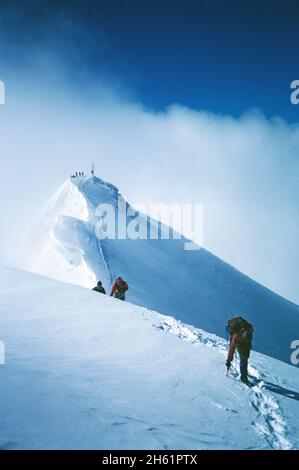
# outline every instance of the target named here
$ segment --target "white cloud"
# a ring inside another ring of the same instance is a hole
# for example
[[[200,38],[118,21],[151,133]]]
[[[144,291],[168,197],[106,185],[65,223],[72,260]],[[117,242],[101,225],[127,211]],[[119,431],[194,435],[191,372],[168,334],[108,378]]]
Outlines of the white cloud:
[[[139,104],[121,101],[111,93],[101,93],[93,103],[64,94],[39,95],[41,90],[29,95],[22,90],[16,94],[14,100],[0,108],[0,123],[2,183],[0,188],[3,244],[2,260],[6,261],[8,252],[15,253],[12,243],[19,239],[20,229],[32,222],[39,209],[51,193],[71,172],[82,169],[87,171],[92,160],[96,163],[96,173],[119,187],[129,201],[146,204],[157,203],[204,203],[205,247],[262,283],[289,298],[299,302],[298,285],[299,252],[298,247],[299,225],[298,209],[299,197],[298,187],[299,167],[299,126],[290,126],[278,118],[269,121],[257,110],[250,111],[239,119],[186,108],[179,105],[170,106],[165,112],[155,113]]]

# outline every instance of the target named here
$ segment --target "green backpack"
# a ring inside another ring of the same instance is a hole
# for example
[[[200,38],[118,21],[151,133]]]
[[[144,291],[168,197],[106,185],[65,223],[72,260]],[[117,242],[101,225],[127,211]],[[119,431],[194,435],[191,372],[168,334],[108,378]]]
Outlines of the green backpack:
[[[239,342],[245,344],[251,344],[252,339],[254,330],[252,325],[243,318],[239,316],[230,319],[227,323],[227,329],[230,335],[232,335],[235,333],[240,333],[239,336]]]

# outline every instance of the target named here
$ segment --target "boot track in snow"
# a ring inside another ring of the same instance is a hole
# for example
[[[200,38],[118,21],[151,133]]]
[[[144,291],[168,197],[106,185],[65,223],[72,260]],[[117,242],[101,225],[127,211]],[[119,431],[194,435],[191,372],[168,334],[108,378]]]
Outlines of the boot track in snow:
[[[258,382],[249,388],[240,381],[240,386],[249,391],[250,405],[256,410],[257,414],[256,420],[252,424],[256,433],[261,437],[265,439],[270,448],[277,450],[291,450],[293,447],[287,437],[287,424],[283,417],[282,412],[276,399],[273,396],[266,394],[263,388],[266,385],[262,378],[266,379],[266,375],[264,371],[259,371],[250,364],[249,369],[250,375]],[[153,326],[161,332],[168,332],[173,334],[186,341],[190,342],[195,345],[202,344],[215,349],[225,356],[227,355],[227,341],[214,335],[210,335],[202,330],[185,325],[171,317],[153,312],[161,321]],[[231,366],[230,373],[231,377],[237,379],[239,375],[236,368],[237,364],[236,359]]]

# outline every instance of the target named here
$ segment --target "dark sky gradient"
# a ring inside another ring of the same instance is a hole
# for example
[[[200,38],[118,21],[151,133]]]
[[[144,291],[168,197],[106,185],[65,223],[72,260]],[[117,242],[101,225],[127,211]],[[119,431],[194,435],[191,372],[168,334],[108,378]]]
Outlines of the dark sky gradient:
[[[58,60],[71,86],[88,87],[100,77],[105,84],[121,89],[151,109],[160,110],[175,102],[195,108],[238,116],[249,108],[257,106],[268,116],[279,114],[289,121],[298,121],[299,109],[289,103],[289,85],[292,80],[299,78],[298,62],[299,42],[298,24],[299,18],[299,2],[294,0],[249,1],[219,0],[157,0],[39,1],[6,1],[0,0],[1,26],[1,75],[5,77],[7,64],[13,70],[26,69],[27,74],[32,70],[38,77],[48,60]],[[45,81],[51,78],[45,72]]]
[[[79,86],[87,89],[100,78],[102,82],[120,90],[154,110],[161,110],[175,102],[195,108],[238,116],[249,108],[257,106],[268,116],[279,114],[289,121],[298,121],[299,108],[290,104],[289,84],[294,79],[299,79],[298,61],[299,45],[299,0],[244,1],[228,0],[155,0],[41,1],[10,1],[0,0],[1,28],[1,55],[0,70],[1,78],[7,74],[7,67],[16,73],[22,67],[29,75],[31,70],[39,78],[48,61],[56,60],[71,87]],[[50,80],[51,75],[46,72],[44,78]]]

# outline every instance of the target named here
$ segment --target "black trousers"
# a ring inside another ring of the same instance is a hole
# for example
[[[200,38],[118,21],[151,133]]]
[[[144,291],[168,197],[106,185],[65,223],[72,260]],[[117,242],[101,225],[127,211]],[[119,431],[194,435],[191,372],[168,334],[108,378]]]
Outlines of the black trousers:
[[[241,379],[248,379],[248,358],[241,358],[240,356],[240,365]]]
[[[244,350],[240,348],[238,350],[240,358],[240,367],[241,379],[246,379],[247,381],[248,375],[248,361],[250,353],[250,350]]]

